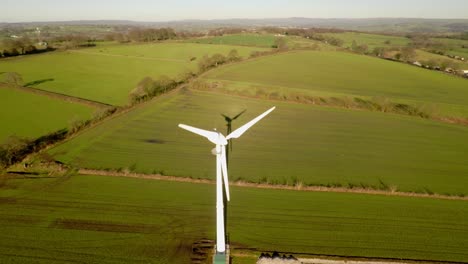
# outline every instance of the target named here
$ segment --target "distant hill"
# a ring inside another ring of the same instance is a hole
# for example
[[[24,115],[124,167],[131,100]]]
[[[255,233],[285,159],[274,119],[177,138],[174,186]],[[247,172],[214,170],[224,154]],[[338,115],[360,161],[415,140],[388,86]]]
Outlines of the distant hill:
[[[335,28],[351,30],[372,31],[403,32],[432,32],[436,33],[449,32],[468,32],[468,19],[431,19],[409,18],[376,18],[354,19],[334,18],[330,19],[293,17],[293,18],[244,19],[228,19],[206,20],[185,20],[161,22],[144,22],[124,20],[89,20],[67,21],[36,22],[14,23],[0,23],[0,27],[10,26],[35,25],[133,25],[167,27],[181,28],[188,29],[206,29],[218,27],[263,27],[267,26],[284,27],[307,27],[330,28]]]

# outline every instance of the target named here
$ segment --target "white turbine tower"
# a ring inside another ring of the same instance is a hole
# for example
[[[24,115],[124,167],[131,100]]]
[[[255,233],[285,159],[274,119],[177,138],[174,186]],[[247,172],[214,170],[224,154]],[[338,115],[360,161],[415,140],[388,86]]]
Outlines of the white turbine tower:
[[[228,202],[230,199],[226,157],[226,146],[231,138],[238,138],[251,127],[275,109],[275,106],[228,135],[226,137],[217,131],[209,131],[189,126],[183,124],[179,124],[179,127],[189,131],[207,138],[208,140],[216,145],[214,154],[216,155],[216,202],[217,216],[216,221],[217,231],[216,246],[217,252],[225,252],[226,248],[225,240],[224,219],[224,210],[222,186],[224,181],[225,190],[227,199]]]

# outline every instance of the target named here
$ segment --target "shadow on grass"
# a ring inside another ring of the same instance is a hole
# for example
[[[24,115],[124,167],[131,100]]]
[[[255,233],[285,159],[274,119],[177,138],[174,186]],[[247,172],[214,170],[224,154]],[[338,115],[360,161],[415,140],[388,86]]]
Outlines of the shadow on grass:
[[[43,83],[48,82],[54,81],[53,77],[48,79],[43,79],[30,82],[27,83],[23,86],[28,87],[35,86]]]
[[[166,141],[158,139],[147,139],[143,140],[144,142],[154,144],[165,144],[166,142]]]

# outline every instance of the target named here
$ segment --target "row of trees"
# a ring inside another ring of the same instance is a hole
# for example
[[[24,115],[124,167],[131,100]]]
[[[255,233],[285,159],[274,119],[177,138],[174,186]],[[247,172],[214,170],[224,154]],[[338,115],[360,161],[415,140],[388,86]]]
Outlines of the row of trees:
[[[3,48],[3,50],[0,50],[0,57],[9,57],[28,54],[32,54],[42,52],[41,50],[37,49],[36,44],[34,41],[27,37],[22,37],[24,38],[19,38],[11,39],[9,38],[2,41],[1,45]]]
[[[131,91],[129,95],[130,103],[133,105],[138,103],[144,101],[173,89],[183,81],[177,81],[170,78],[166,76],[161,76],[160,78],[155,80],[150,77],[146,77],[138,83],[136,87]]]
[[[233,62],[241,60],[241,58],[239,55],[237,50],[234,49],[229,52],[227,56],[218,53],[211,56],[211,57],[206,55],[199,60],[198,63],[198,73],[200,74],[210,69],[226,63]]]
[[[172,39],[176,38],[179,35],[171,28],[133,28],[125,32],[109,34],[106,36],[106,40],[112,40],[120,42],[128,42],[132,41],[137,42],[151,42]]]
[[[198,62],[198,73],[196,74],[192,72],[187,72],[180,75],[176,79],[172,79],[166,76],[162,76],[157,79],[154,79],[150,77],[146,77],[140,81],[134,89],[130,92],[129,96],[130,104],[133,105],[145,101],[158,95],[163,94],[173,89],[182,84],[187,82],[194,77],[203,73],[211,69],[226,63],[242,60],[237,51],[234,49],[229,52],[227,56],[218,53],[211,56],[203,56]]]

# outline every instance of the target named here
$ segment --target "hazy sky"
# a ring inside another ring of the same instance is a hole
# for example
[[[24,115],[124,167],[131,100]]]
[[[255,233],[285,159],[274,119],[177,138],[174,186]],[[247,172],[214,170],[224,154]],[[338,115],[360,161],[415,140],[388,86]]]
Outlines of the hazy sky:
[[[250,18],[275,18],[296,17],[329,18],[409,17],[418,18],[468,18],[468,0],[331,0],[232,0],[228,1],[218,0],[168,0],[164,1],[154,0],[48,0],[1,0],[0,22],[41,21],[75,20],[118,19],[141,21],[160,21],[190,19]]]

